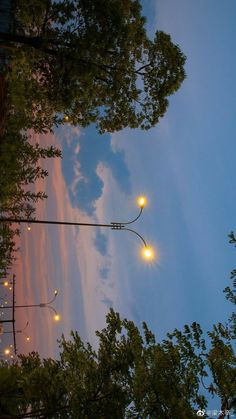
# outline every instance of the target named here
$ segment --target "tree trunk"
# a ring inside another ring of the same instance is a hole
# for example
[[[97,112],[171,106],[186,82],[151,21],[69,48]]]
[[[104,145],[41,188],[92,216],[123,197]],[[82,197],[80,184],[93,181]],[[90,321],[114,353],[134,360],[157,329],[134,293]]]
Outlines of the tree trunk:
[[[42,44],[42,38],[40,37],[28,37],[23,35],[19,35],[14,33],[10,33],[2,32],[0,30],[0,39],[2,39],[11,42],[18,43],[31,46],[32,47],[39,49]]]

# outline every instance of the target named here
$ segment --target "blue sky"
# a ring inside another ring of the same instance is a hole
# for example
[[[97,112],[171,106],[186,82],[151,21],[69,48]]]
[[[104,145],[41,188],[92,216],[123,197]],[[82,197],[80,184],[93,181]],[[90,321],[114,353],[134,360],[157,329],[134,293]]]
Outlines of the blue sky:
[[[227,234],[235,228],[235,190],[233,186],[235,146],[236,57],[234,52],[236,4],[234,0],[223,2],[219,0],[144,0],[143,4],[150,36],[157,29],[170,33],[174,42],[178,44],[187,57],[186,69],[187,77],[179,91],[171,98],[168,110],[158,126],[147,132],[128,130],[100,137],[93,126],[86,129],[77,129],[67,126],[57,130],[50,140],[63,148],[63,160],[48,164],[49,176],[44,186],[49,196],[48,201],[38,207],[38,217],[99,222],[127,221],[137,214],[135,199],[139,193],[148,195],[149,203],[135,229],[157,248],[157,261],[148,267],[139,258],[139,243],[136,237],[125,232],[48,227],[38,229],[34,227],[30,236],[22,226],[21,257],[16,268],[28,285],[28,294],[36,301],[46,298],[55,287],[61,291],[55,305],[62,313],[63,321],[53,329],[44,312],[26,314],[44,328],[47,333],[40,333],[40,325],[31,347],[38,350],[45,356],[56,352],[56,340],[63,331],[68,336],[70,329],[77,329],[83,338],[95,344],[94,331],[104,326],[106,312],[110,306],[139,324],[145,320],[158,338],[164,337],[165,333],[197,320],[206,330],[215,322],[226,319],[232,308],[225,300],[222,291],[230,282],[229,273],[235,266],[235,251],[228,243]],[[19,304],[28,296],[21,293]],[[39,142],[50,141],[41,137]]]

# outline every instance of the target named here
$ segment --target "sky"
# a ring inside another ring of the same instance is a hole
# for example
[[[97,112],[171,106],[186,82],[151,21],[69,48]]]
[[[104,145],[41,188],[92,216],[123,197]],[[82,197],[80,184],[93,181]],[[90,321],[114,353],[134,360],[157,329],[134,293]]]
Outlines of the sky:
[[[157,29],[167,31],[186,56],[186,79],[178,92],[170,98],[167,112],[158,125],[147,132],[127,129],[113,134],[98,135],[94,125],[84,129],[66,125],[45,136],[34,135],[34,140],[43,145],[54,144],[62,149],[64,158],[46,162],[50,177],[35,186],[36,190],[46,190],[49,199],[37,205],[37,219],[108,223],[114,221],[128,221],[136,216],[138,209],[135,201],[137,195],[144,194],[148,197],[148,204],[134,227],[156,250],[156,260],[147,266],[140,258],[140,241],[132,233],[91,228],[60,226],[33,226],[30,232],[22,224],[19,256],[11,271],[17,275],[17,305],[50,301],[55,288],[60,291],[53,306],[63,316],[60,323],[53,323],[50,309],[42,308],[22,310],[17,325],[20,330],[28,320],[27,333],[31,335],[31,343],[25,344],[23,334],[17,336],[18,351],[38,350],[42,356],[58,356],[58,340],[63,332],[68,338],[71,329],[78,331],[82,338],[96,346],[95,331],[104,327],[106,314],[111,307],[140,326],[145,320],[158,339],[164,338],[166,333],[195,321],[200,322],[204,330],[210,330],[213,323],[226,320],[233,309],[223,296],[223,289],[230,284],[230,272],[235,266],[235,249],[228,244],[228,233],[235,228],[235,190],[233,186],[235,151],[236,59],[234,50],[236,5],[235,0],[197,0],[143,0],[143,12],[147,17],[147,30],[152,38]]]

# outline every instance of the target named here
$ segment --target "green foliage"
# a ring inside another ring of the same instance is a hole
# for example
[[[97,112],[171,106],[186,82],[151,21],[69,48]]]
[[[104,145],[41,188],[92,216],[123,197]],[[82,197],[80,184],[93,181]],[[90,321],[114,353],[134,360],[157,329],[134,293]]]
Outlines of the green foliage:
[[[35,211],[35,205],[38,201],[46,198],[48,196],[42,191],[34,192],[31,187],[37,179],[44,178],[48,175],[47,171],[42,168],[39,160],[47,158],[58,157],[62,154],[59,150],[52,146],[45,148],[40,147],[39,144],[32,144],[28,134],[19,131],[14,115],[8,118],[8,123],[5,129],[4,135],[0,141],[0,208],[1,218],[12,218],[16,219],[23,218],[31,219]],[[14,227],[11,223],[0,223],[0,276],[4,278],[13,261],[16,249],[14,236],[19,235],[19,229]]]
[[[161,342],[157,342],[154,335],[144,322],[141,332],[133,322],[122,318],[112,308],[107,315],[105,329],[96,332],[98,340],[98,348],[95,352],[89,343],[84,344],[77,332],[71,332],[71,340],[66,340],[63,335],[59,343],[60,355],[58,360],[48,359],[41,360],[38,354],[21,355],[11,364],[1,362],[0,367],[0,418],[28,418],[95,419],[127,418],[146,419],[177,419],[196,418],[197,409],[207,409],[207,396],[215,397],[221,411],[236,414],[236,360],[233,344],[235,336],[230,324],[217,323],[205,337],[199,324],[185,325],[182,331],[176,329]],[[230,298],[232,290],[229,287],[229,300],[235,304],[235,299]]]
[[[52,128],[54,124],[64,123],[63,114],[69,117],[70,122],[75,125],[85,126],[95,121],[100,131],[116,131],[126,127],[148,129],[155,125],[166,111],[168,104],[168,97],[178,90],[185,77],[184,65],[185,57],[178,46],[172,43],[170,36],[160,31],[156,33],[154,40],[148,38],[145,29],[145,19],[141,13],[141,6],[139,0],[66,0],[55,2],[51,0],[29,0],[26,4],[25,0],[15,0],[16,33],[0,34],[3,39],[14,43],[16,47],[12,55],[11,64],[11,72],[8,77],[14,110],[24,123],[25,128],[32,127],[38,131]]]
[[[67,341],[63,335],[60,344],[61,351],[59,360],[47,359],[40,360],[38,353],[19,356],[19,360],[11,365],[2,363],[0,367],[0,414],[2,418],[87,418],[112,419],[110,418],[169,419],[175,418],[183,419],[196,417],[196,410],[207,408],[207,402],[203,394],[204,387],[211,396],[220,398],[220,409],[235,412],[235,400],[236,388],[235,371],[236,359],[233,351],[231,331],[221,324],[215,325],[209,335],[211,341],[204,339],[200,324],[185,325],[183,331],[175,330],[167,335],[166,339],[161,342],[156,342],[155,337],[144,322],[141,332],[132,321],[122,320],[117,312],[111,309],[107,316],[107,323],[104,329],[96,333],[98,338],[98,351],[93,350],[90,344],[84,344],[76,331],[71,333],[71,339]],[[12,380],[9,389],[7,383]],[[205,384],[206,378],[210,384]]]

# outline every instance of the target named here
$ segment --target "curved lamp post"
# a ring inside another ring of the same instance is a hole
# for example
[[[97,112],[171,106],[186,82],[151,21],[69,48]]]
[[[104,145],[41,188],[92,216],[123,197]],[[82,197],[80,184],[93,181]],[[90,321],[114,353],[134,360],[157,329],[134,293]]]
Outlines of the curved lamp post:
[[[20,333],[24,334],[24,337],[25,335],[27,341],[30,341],[30,336],[28,335],[24,332],[27,327],[28,327],[29,323],[28,320],[24,328],[20,330],[15,330],[15,333]],[[6,334],[12,334],[12,331],[4,331],[4,329],[2,333],[3,335]],[[1,320],[0,323],[1,325]]]
[[[28,219],[6,218],[0,218],[0,222],[24,223],[31,224],[41,224],[64,225],[81,226],[92,227],[100,227],[109,228],[113,230],[120,231],[128,231],[134,234],[141,240],[143,245],[143,249],[142,254],[145,259],[152,259],[154,256],[154,252],[151,246],[149,246],[143,237],[136,231],[132,229],[126,227],[136,222],[140,217],[147,202],[146,197],[140,196],[137,200],[138,205],[140,208],[139,214],[135,218],[130,221],[126,222],[111,222],[108,224],[93,223],[71,222],[64,221],[44,220],[40,220],[34,219],[30,220]],[[28,226],[28,230],[30,230],[30,226]]]
[[[15,308],[29,308],[36,307],[43,308],[47,308],[53,311],[54,315],[53,317],[55,321],[59,321],[60,320],[60,316],[55,309],[51,304],[54,302],[58,294],[58,291],[56,290],[55,289],[53,298],[49,301],[47,302],[36,304],[19,305],[9,306],[9,305],[4,307],[6,310],[6,308],[10,309]]]

